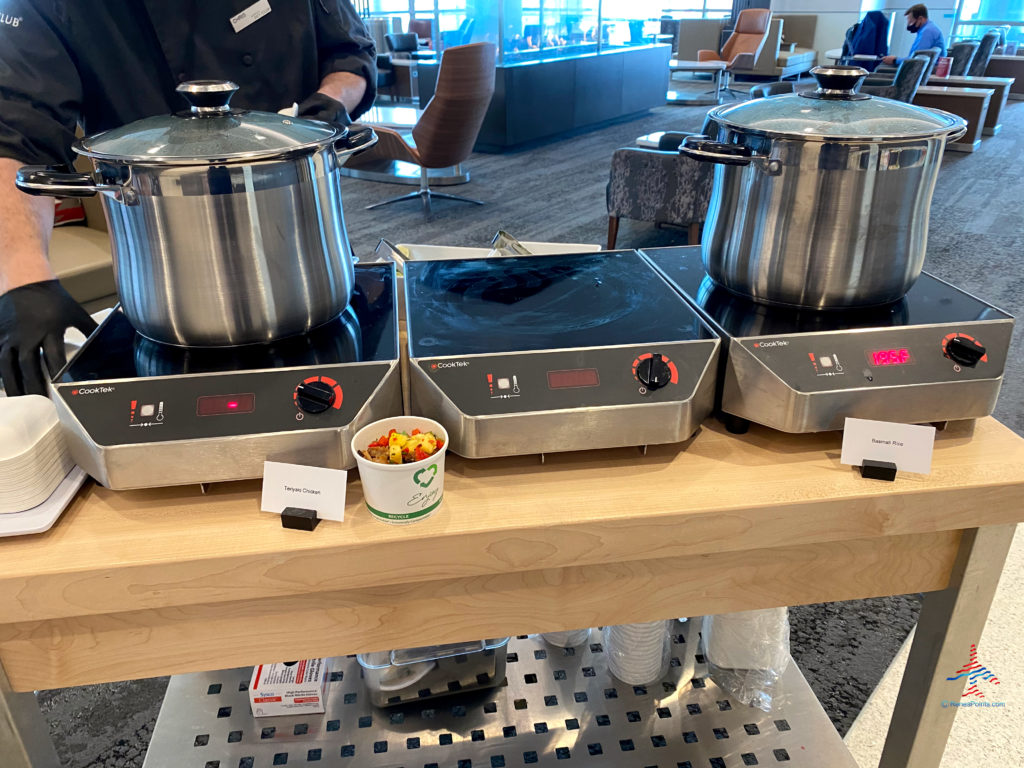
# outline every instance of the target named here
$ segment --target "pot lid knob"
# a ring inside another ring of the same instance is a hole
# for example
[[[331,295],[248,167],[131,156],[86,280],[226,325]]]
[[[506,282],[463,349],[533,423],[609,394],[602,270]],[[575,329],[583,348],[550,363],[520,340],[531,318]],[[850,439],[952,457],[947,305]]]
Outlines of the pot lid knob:
[[[214,116],[226,114],[230,111],[229,102],[239,86],[233,82],[224,80],[197,80],[184,82],[177,86],[176,91],[184,96],[189,103],[191,111],[194,115],[207,116]]]
[[[870,74],[863,67],[836,65],[834,66],[817,66],[811,69],[810,73],[816,80],[819,88],[813,92],[804,92],[799,95],[809,98],[840,100],[861,100],[871,98],[866,94],[861,94],[856,91],[864,77]]]

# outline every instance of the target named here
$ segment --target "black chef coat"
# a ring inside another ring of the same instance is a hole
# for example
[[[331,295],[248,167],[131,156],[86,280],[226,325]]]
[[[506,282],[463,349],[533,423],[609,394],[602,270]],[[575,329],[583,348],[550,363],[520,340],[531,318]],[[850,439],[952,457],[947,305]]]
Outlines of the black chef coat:
[[[367,79],[366,95],[351,116],[356,117],[372,105],[376,88],[375,46],[348,0],[269,0],[271,12],[236,33],[228,19],[254,4],[252,0],[5,0],[0,7],[0,155],[29,163],[71,163],[71,147],[77,122],[88,135],[149,116],[176,112],[188,106],[174,88],[187,79],[227,79],[241,86],[230,103],[235,107],[277,111],[312,95],[329,72],[353,72]]]

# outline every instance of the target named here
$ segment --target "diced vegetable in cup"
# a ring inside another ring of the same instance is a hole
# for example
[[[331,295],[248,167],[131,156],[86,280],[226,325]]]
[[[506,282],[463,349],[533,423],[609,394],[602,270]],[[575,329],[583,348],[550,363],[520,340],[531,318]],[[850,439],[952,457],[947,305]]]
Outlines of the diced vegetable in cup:
[[[382,435],[368,446],[366,450],[359,450],[359,455],[372,462],[383,464],[408,464],[428,458],[436,453],[444,444],[444,440],[438,437],[432,432],[423,432],[417,428],[408,433],[392,429],[386,434]]]

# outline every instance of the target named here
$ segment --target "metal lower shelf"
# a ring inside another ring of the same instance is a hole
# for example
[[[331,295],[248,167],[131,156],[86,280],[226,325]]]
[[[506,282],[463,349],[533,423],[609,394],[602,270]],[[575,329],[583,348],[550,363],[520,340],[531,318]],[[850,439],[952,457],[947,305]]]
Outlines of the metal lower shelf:
[[[456,695],[390,709],[378,709],[367,703],[359,666],[353,656],[334,659],[325,715],[252,718],[246,689],[251,671],[250,667],[172,677],[143,768],[261,768],[273,766],[342,766],[349,768],[499,768],[525,766],[637,768],[727,768],[770,765],[779,768],[858,768],[795,664],[791,663],[781,682],[780,706],[770,714],[735,702],[703,674],[701,663],[693,680],[680,686],[685,630],[673,636],[673,666],[663,681],[646,687],[625,685],[609,675],[598,631],[592,632],[590,643],[575,649],[553,648],[538,637],[513,638],[508,647],[507,683],[500,688]]]

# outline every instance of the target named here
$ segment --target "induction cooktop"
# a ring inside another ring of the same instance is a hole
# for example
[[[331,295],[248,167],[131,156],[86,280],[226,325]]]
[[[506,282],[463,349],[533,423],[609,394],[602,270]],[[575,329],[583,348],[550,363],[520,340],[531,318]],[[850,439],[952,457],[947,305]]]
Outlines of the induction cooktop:
[[[710,411],[719,341],[708,325],[636,251],[616,251],[548,256],[526,256],[408,263],[404,269],[410,362],[410,395],[413,411],[440,421],[449,433],[452,451],[471,458],[677,442],[689,438]]]
[[[1012,316],[925,272],[901,301],[870,308],[815,310],[762,304],[733,293],[713,282],[702,267],[700,246],[648,249],[642,252],[724,339],[716,404],[730,428],[741,432],[749,420],[790,433],[842,429],[846,417],[913,423],[940,422],[981,417],[991,413],[998,398],[1013,326]]]
[[[68,432],[74,460],[103,485],[118,489],[207,482],[262,477],[264,460],[273,460],[344,469],[355,465],[349,444],[351,435],[367,422],[402,413],[394,265],[356,264],[354,293],[349,306],[336,319],[307,333],[268,344],[226,348],[182,348],[152,342],[136,332],[120,309],[113,311],[54,380],[51,393]]]

